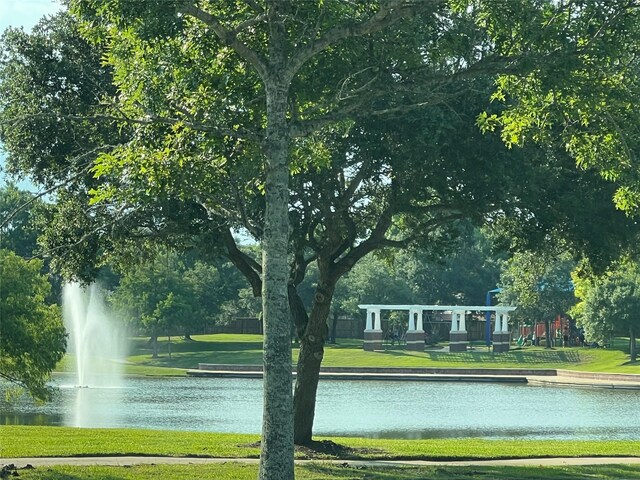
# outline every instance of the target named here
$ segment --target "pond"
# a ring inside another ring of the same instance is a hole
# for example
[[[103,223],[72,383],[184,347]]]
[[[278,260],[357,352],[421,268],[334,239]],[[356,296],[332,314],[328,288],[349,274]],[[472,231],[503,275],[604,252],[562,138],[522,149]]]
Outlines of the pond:
[[[640,391],[532,386],[524,384],[372,381],[325,381],[320,382],[314,431],[316,435],[386,438],[456,438],[460,437],[577,440],[640,440],[639,417]],[[57,425],[84,427],[164,429],[246,433],[260,433],[262,409],[262,379],[171,377],[126,377],[119,387],[95,388],[75,388],[71,377],[55,376],[60,390],[52,404],[38,405],[23,396],[12,403],[0,401],[0,424]]]

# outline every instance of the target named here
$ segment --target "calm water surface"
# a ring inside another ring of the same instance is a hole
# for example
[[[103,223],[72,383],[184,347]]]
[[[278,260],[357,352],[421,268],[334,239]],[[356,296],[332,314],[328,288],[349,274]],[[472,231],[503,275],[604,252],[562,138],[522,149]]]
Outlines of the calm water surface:
[[[383,438],[438,438],[457,437],[602,440],[625,439],[640,440],[640,390],[580,389],[501,384],[424,382],[320,381],[314,430],[317,435],[376,437]],[[60,425],[86,427],[167,429],[246,433],[259,433],[262,413],[262,381],[258,379],[228,379],[127,377],[119,387],[103,388],[74,388],[71,377],[57,376],[56,382],[60,388],[55,402],[37,406],[25,396],[12,404],[0,401],[0,424]]]

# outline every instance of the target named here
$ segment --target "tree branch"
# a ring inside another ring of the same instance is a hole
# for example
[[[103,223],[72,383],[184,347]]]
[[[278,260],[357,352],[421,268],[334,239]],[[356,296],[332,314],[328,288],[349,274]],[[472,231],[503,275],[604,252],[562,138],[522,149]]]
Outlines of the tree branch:
[[[55,113],[44,113],[30,114],[23,115],[2,121],[0,125],[10,125],[31,119],[50,118],[61,120],[79,121],[104,120],[145,126],[152,125],[167,125],[171,126],[181,124],[198,131],[213,133],[223,136],[241,139],[246,139],[254,141],[261,141],[261,136],[253,132],[218,127],[210,124],[175,118],[163,117],[148,114],[145,118],[132,118],[125,115],[121,116],[106,114],[76,115],[59,115]]]
[[[78,172],[64,181],[38,192],[28,201],[14,209],[11,213],[0,222],[0,229],[4,228],[16,215],[39,199],[71,183],[77,179],[83,174],[86,173],[92,164],[91,161],[81,165],[82,167]],[[113,145],[106,145],[104,146],[98,147],[75,157],[74,162],[75,162],[95,153],[103,150],[113,148]]]
[[[334,110],[330,113],[307,120],[296,121],[291,123],[290,128],[292,138],[304,137],[309,135],[311,133],[319,130],[328,125],[350,118],[354,112],[361,108],[365,101],[365,97],[361,97],[360,100],[352,102],[339,108]]]
[[[114,225],[132,215],[136,212],[141,209],[141,205],[133,208],[127,213],[122,216],[114,215],[112,220],[106,223],[101,224],[86,232],[78,239],[74,242],[69,244],[59,245],[41,252],[40,257],[62,249],[67,249],[79,245],[88,240],[91,236],[100,231],[108,228]],[[124,209],[124,207],[120,210]]]
[[[253,67],[263,80],[267,78],[267,69],[264,61],[260,58],[256,52],[252,50],[237,37],[237,31],[231,31],[225,28],[220,22],[217,17],[196,6],[192,1],[187,1],[180,7],[179,11],[201,21],[211,28],[220,40],[225,44],[233,49],[238,55],[249,63]]]
[[[245,1],[256,13],[260,14],[264,13],[264,9],[254,0],[245,0]]]
[[[262,13],[258,15],[239,24],[235,27],[231,33],[231,35],[235,36],[239,33],[246,29],[263,21],[267,18],[265,14]]]
[[[262,269],[260,264],[238,248],[230,229],[221,229],[220,234],[227,250],[227,257],[242,273],[251,285],[254,297],[261,297],[262,283],[261,275]]]
[[[309,43],[297,51],[289,64],[288,73],[291,79],[304,64],[316,55],[330,46],[342,40],[354,37],[361,36],[381,31],[399,21],[410,17],[419,11],[423,10],[428,6],[434,6],[445,2],[442,0],[389,0],[381,3],[380,9],[367,20],[355,25],[341,25],[330,30],[316,40]]]

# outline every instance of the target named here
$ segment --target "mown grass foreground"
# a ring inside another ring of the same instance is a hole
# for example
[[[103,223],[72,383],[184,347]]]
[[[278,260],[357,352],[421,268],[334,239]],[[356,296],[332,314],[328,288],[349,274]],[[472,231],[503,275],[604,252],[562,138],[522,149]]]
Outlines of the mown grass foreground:
[[[465,439],[443,440],[384,440],[353,438],[319,439],[320,443],[335,442],[340,448],[333,449],[338,454],[317,453],[312,449],[299,449],[296,454],[297,458],[315,458],[315,462],[296,466],[296,478],[321,480],[328,479],[408,480],[419,479],[549,479],[640,479],[640,465],[621,465],[542,467],[537,466],[517,467],[474,466],[470,467],[436,466],[362,466],[350,464],[349,460],[384,459],[418,460],[521,458],[576,456],[640,456],[640,441],[588,442],[526,441]],[[125,455],[184,456],[234,458],[258,458],[257,436],[213,433],[112,429],[82,429],[63,427],[2,426],[0,430],[0,457],[101,456]],[[257,474],[257,465],[231,462],[220,464],[196,465],[145,465],[121,467],[109,466],[67,466],[45,467],[19,471],[20,478],[28,480],[66,480],[87,479],[130,480],[210,478],[215,479],[255,479]],[[344,462],[329,464],[322,460],[344,460]]]
[[[326,345],[323,366],[372,367],[418,367],[513,368],[563,369],[585,371],[640,374],[640,362],[630,363],[626,343],[623,339],[617,341],[614,348],[600,349],[578,347],[546,349],[542,347],[529,347],[496,354],[481,346],[467,352],[451,353],[442,349],[429,349],[424,352],[411,352],[395,346],[379,352],[364,352],[361,340],[339,339],[337,345]],[[217,334],[194,336],[194,341],[185,341],[179,338],[172,338],[170,357],[167,337],[160,340],[160,357],[153,359],[145,339],[137,338],[132,343],[132,355],[128,357],[127,373],[155,375],[170,374],[174,375],[183,374],[186,369],[196,368],[199,363],[262,365],[262,335],[241,335]],[[298,350],[294,344],[293,351],[294,363],[297,359]]]
[[[222,458],[259,458],[259,435],[126,429],[102,429],[62,427],[12,426],[1,426],[0,431],[0,457],[27,457],[139,455],[213,457]],[[544,457],[631,456],[640,456],[640,441],[609,441],[491,440],[470,438],[458,439],[430,439],[414,440],[335,437],[317,439],[319,444],[332,442],[341,447],[328,450],[299,449],[296,458],[337,459],[387,459],[420,460],[525,458]]]
[[[525,480],[587,480],[599,479],[603,480],[640,479],[640,467],[636,465],[541,467],[536,466],[516,467],[454,467],[450,466],[424,467],[356,467],[348,465],[334,465],[323,463],[296,466],[296,479],[301,480],[471,480],[477,479],[510,480],[514,479]],[[230,463],[218,465],[163,465],[116,467],[97,466],[87,467],[60,466],[56,467],[42,467],[32,470],[19,470],[19,478],[25,480],[183,480],[204,479],[227,480],[253,480],[257,477],[258,469],[257,465]]]

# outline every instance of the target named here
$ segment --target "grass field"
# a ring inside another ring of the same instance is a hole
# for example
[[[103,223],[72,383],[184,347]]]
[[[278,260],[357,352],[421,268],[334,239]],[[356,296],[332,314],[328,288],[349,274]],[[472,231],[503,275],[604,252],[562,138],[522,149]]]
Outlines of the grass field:
[[[258,436],[207,432],[193,432],[123,429],[102,429],[62,427],[14,426],[0,426],[0,457],[29,457],[131,455],[184,456],[227,458],[259,458]],[[313,449],[302,448],[297,451],[297,458],[361,460],[367,459],[428,460],[521,458],[548,457],[640,456],[640,441],[610,441],[492,440],[470,438],[458,439],[433,439],[413,440],[342,437],[325,438],[319,437]]]
[[[629,456],[640,455],[640,442],[576,442],[461,439],[443,440],[384,440],[353,438],[319,439],[318,445],[332,447],[318,450],[299,448],[295,456],[300,459],[311,458],[315,462],[296,466],[296,478],[321,480],[330,479],[406,480],[427,479],[523,479],[640,479],[640,465],[620,465],[541,467],[537,466],[517,467],[474,466],[470,467],[436,466],[359,466],[348,462],[355,459],[410,460],[522,458],[557,456]],[[114,429],[80,429],[64,427],[43,427],[1,426],[0,431],[0,457],[141,455],[240,458],[258,458],[257,436],[211,433]],[[229,461],[221,464],[197,465],[156,465],[119,467],[95,466],[88,467],[72,466],[41,467],[31,470],[19,470],[20,478],[30,480],[67,480],[88,479],[128,480],[208,478],[236,480],[257,478],[257,466]],[[334,465],[322,461],[329,459],[345,460]]]
[[[450,353],[442,349],[430,349],[424,352],[412,352],[396,347],[377,352],[364,352],[361,340],[341,339],[337,345],[326,345],[323,366],[381,367],[455,367],[564,369],[584,371],[640,374],[640,362],[630,363],[624,339],[618,339],[614,348],[596,349],[578,347],[546,349],[542,347],[529,347],[504,353],[495,354],[482,347],[462,353]],[[127,359],[126,373],[153,375],[181,375],[186,369],[197,368],[198,363],[262,365],[262,337],[258,335],[243,335],[217,334],[194,336],[192,342],[173,337],[171,343],[171,358],[168,354],[168,342],[166,338],[160,339],[160,354],[158,358],[151,358],[151,351],[144,338],[132,339],[131,355]],[[293,351],[294,364],[298,354],[298,349],[294,344]]]
[[[446,466],[428,467],[365,467],[345,465],[332,465],[324,463],[314,463],[296,467],[296,479],[301,480],[469,480],[481,479],[504,480],[594,480],[640,479],[640,467],[636,465],[577,466],[555,467],[450,467]],[[19,470],[19,478],[25,480],[186,480],[201,479],[232,480],[253,480],[257,477],[258,467],[254,465],[239,464],[231,462],[219,465],[162,465],[115,467],[98,466],[90,467],[73,467],[69,466],[43,467],[31,470]]]

